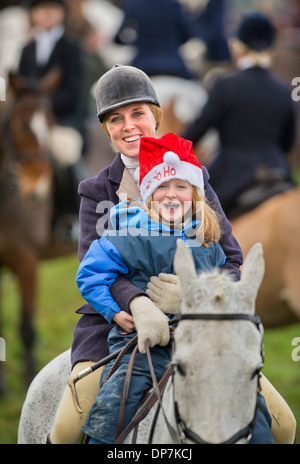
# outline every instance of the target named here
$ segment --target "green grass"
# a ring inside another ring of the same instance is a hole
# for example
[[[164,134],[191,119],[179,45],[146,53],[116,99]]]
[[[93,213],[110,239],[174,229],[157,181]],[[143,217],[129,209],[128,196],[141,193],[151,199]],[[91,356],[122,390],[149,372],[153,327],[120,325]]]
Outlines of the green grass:
[[[40,267],[39,278],[39,288],[36,321],[37,342],[36,349],[37,369],[39,370],[53,358],[70,347],[72,340],[73,329],[79,317],[75,312],[83,302],[76,285],[75,278],[78,265],[77,255],[71,256],[43,262]],[[0,398],[0,444],[13,444],[17,442],[17,431],[21,408],[25,398],[26,392],[24,381],[22,358],[22,347],[19,336],[19,297],[15,281],[10,273],[5,272],[2,281],[2,299],[1,304],[3,324],[3,336],[6,342],[6,362],[3,363],[5,370],[8,392],[4,398]]]
[[[78,264],[77,255],[41,263],[40,271],[38,305],[36,324],[38,338],[36,351],[38,367],[40,369],[57,355],[70,347],[74,327],[79,316],[75,314],[75,310],[81,305],[83,301],[77,289],[75,278]],[[9,273],[5,272],[3,276],[3,296],[1,304],[5,329],[4,337],[6,341],[6,361],[4,365],[7,376],[8,392],[6,396],[0,400],[0,444],[13,444],[17,442],[17,432],[20,413],[26,392],[23,379],[22,348],[18,335],[19,317],[18,311],[19,305],[19,299],[15,282]],[[300,324],[265,331],[264,341],[265,361],[264,373],[279,391],[288,403],[296,416],[298,423],[300,423],[300,362],[292,361],[292,340],[296,337],[300,337]],[[300,443],[300,436],[298,430],[297,443]]]

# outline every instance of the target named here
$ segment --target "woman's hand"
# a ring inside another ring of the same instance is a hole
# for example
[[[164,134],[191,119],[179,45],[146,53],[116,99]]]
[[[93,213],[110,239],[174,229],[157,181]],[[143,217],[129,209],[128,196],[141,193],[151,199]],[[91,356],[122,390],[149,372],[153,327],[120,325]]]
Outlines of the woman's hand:
[[[181,307],[182,297],[182,291],[180,283],[178,276],[171,274],[161,273],[157,276],[153,276],[148,283],[146,292],[151,299],[164,313],[169,314],[175,314],[179,312]]]
[[[114,315],[113,320],[117,324],[123,329],[127,332],[130,333],[134,331],[135,329],[135,325],[133,321],[133,316],[132,316],[128,313],[125,311],[121,311],[117,313]]]

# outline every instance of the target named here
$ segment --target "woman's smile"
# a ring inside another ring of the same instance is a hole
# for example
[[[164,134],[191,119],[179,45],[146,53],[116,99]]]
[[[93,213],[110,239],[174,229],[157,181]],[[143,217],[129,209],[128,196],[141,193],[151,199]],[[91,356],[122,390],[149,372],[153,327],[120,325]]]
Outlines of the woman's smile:
[[[112,143],[116,150],[125,155],[132,158],[138,157],[139,153],[140,140],[142,136],[153,137],[155,136],[156,121],[152,111],[146,103],[133,103],[109,112],[108,119],[106,125],[111,138]]]
[[[137,135],[133,136],[125,137],[122,139],[127,143],[132,143],[140,140],[141,139],[141,135]]]

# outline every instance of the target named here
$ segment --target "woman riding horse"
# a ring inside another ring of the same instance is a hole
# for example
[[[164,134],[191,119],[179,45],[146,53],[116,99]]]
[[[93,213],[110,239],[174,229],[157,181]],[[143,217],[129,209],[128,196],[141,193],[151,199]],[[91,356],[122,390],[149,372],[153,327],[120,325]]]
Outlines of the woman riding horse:
[[[134,327],[127,330],[127,324],[123,324],[123,312],[127,323],[127,314],[115,305],[109,291],[110,284],[122,273],[144,291],[151,276],[174,273],[173,264],[177,240],[182,240],[192,251],[196,269],[198,273],[217,267],[222,268],[226,261],[226,257],[219,243],[221,233],[217,215],[204,199],[202,168],[192,149],[192,143],[173,134],[166,134],[160,138],[143,137],[140,142],[139,163],[139,183],[143,202],[123,202],[111,209],[111,221],[118,230],[109,231],[99,240],[95,240],[80,265],[77,275],[77,280],[82,296],[110,322],[116,323],[109,334],[108,340],[111,354],[127,344],[137,334],[139,351],[135,356],[124,412],[124,424],[117,425],[122,402],[122,391],[129,368],[131,352],[124,356],[115,372],[105,381],[113,363],[104,367],[100,383],[100,391],[82,430],[91,438],[90,444],[113,444],[123,428],[128,425],[136,413],[142,397],[152,384],[152,377],[146,354],[146,341],[148,339],[153,368],[157,381],[161,379],[171,360],[168,319],[164,313],[170,317],[179,310],[175,305],[162,311],[150,300],[142,296],[134,299],[130,304]],[[273,444],[270,427],[271,419],[263,399],[259,396],[259,406],[256,422],[250,443]]]
[[[96,92],[98,116],[104,130],[110,138],[117,154],[111,165],[99,173],[96,177],[83,181],[78,188],[81,196],[80,221],[79,260],[82,261],[93,240],[100,238],[108,224],[110,208],[126,198],[140,198],[139,188],[134,179],[134,174],[139,165],[138,158],[141,136],[154,137],[162,117],[159,103],[151,82],[147,75],[138,69],[130,66],[115,66],[100,78]],[[108,355],[107,336],[112,327],[92,306],[86,304],[76,312],[82,315],[75,328],[71,353],[71,361],[74,375],[92,364]],[[55,424],[50,436],[51,443],[78,443],[82,437],[81,426],[99,391],[99,371],[82,380],[78,394],[83,413],[79,414],[74,405],[71,393],[67,386],[57,414]],[[208,171],[203,167],[204,190],[207,201],[214,206],[219,216],[222,233],[220,243],[226,256],[224,267],[234,275],[237,281],[240,276],[239,266],[243,263],[241,249],[232,234],[231,225],[225,216],[214,192],[208,182]],[[110,288],[111,295],[121,309],[127,313],[130,322],[130,305],[137,297],[148,295],[124,277],[120,275]],[[163,306],[165,297],[173,288],[171,275],[170,282],[161,281],[164,291],[157,306]]]

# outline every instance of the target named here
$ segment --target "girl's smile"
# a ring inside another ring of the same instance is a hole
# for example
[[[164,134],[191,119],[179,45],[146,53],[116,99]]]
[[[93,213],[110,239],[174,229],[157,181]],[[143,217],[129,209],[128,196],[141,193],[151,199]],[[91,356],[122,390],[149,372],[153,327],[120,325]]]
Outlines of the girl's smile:
[[[169,223],[181,223],[183,219],[192,207],[193,186],[187,181],[177,179],[173,179],[160,185],[155,191],[152,198],[153,200],[151,207],[158,213],[163,220]]]

